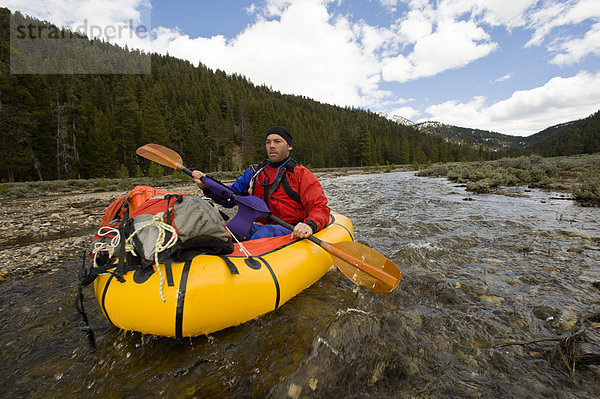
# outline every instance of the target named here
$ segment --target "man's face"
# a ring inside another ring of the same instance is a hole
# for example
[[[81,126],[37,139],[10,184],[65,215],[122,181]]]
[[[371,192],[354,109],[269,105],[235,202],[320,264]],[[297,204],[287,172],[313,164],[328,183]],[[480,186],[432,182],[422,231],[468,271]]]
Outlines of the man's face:
[[[288,157],[292,148],[282,137],[276,134],[270,134],[266,139],[266,148],[269,161],[273,163],[280,162]]]

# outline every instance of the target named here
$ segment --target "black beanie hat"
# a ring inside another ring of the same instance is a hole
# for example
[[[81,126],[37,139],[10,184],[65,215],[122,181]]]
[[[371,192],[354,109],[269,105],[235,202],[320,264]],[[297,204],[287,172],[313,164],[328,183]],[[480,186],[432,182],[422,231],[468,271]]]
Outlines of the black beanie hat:
[[[290,132],[287,128],[280,126],[272,126],[267,132],[265,138],[269,136],[271,134],[276,134],[280,136],[291,146],[292,144],[292,137]]]

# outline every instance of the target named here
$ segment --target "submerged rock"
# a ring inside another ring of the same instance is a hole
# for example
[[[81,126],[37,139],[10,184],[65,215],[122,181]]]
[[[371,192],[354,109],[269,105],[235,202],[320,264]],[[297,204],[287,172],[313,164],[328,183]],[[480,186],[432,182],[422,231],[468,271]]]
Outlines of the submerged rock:
[[[491,305],[497,305],[501,304],[504,300],[504,298],[496,296],[490,295],[481,295],[478,299],[485,303]]]
[[[303,388],[295,384],[290,384],[288,391],[287,396],[292,399],[298,399],[300,396]]]
[[[578,316],[574,313],[568,310],[562,310],[556,320],[555,326],[559,328],[564,331],[569,331],[574,329],[577,324]]]
[[[543,320],[548,320],[548,319],[556,317],[559,313],[560,311],[556,309],[549,306],[538,306],[533,308],[533,313],[538,319]]]

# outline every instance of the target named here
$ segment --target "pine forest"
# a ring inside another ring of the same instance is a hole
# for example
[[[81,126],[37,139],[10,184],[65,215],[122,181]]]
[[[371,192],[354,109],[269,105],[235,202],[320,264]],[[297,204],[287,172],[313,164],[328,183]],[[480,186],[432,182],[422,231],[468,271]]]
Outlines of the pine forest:
[[[420,133],[411,127],[400,125],[368,110],[328,105],[301,96],[285,95],[263,85],[255,85],[242,76],[208,68],[168,56],[151,54],[151,74],[72,74],[68,75],[9,74],[10,45],[7,29],[3,29],[0,51],[0,133],[0,179],[5,182],[83,178],[140,176],[152,173],[153,166],[135,154],[136,147],[152,142],[167,146],[181,154],[187,165],[207,171],[240,170],[265,158],[264,134],[271,125],[287,126],[293,134],[293,158],[312,168],[482,160],[496,159],[500,154],[468,144],[453,144],[442,138]],[[134,53],[96,40],[86,41],[97,52]],[[0,8],[3,28],[9,24],[9,10]],[[16,13],[13,18],[21,18],[26,26],[29,18]],[[90,54],[74,59],[90,59]],[[115,55],[114,62],[123,62]]]

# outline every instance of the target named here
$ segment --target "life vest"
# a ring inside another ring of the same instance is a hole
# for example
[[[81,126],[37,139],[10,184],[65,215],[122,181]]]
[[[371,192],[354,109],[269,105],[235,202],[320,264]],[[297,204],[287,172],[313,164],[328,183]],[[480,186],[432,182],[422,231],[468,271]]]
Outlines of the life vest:
[[[262,198],[272,212],[277,215],[282,219],[293,224],[304,220],[309,215],[303,206],[300,195],[298,192],[298,182],[293,181],[293,174],[298,164],[293,158],[289,158],[282,164],[276,168],[272,166],[267,159],[260,164],[251,166],[251,170],[255,173],[250,184],[252,195]],[[289,182],[292,177],[292,183]]]

